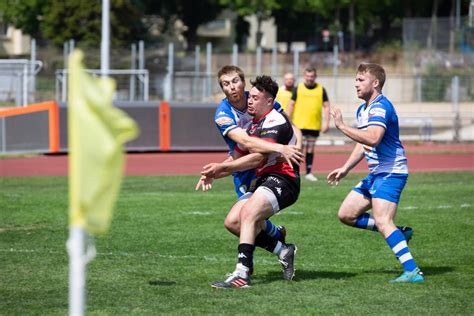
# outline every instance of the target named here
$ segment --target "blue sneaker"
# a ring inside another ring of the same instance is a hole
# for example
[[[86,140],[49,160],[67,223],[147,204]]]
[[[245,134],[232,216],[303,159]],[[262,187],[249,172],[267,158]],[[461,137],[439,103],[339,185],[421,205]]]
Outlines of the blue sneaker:
[[[390,283],[423,283],[425,279],[423,273],[424,272],[421,272],[419,268],[416,268],[416,269],[410,272],[406,271],[404,272],[398,277],[390,281]]]
[[[413,235],[413,231],[414,232],[412,228],[408,226],[404,226],[402,227],[398,227],[400,231],[401,231],[405,238],[407,243],[410,241]]]

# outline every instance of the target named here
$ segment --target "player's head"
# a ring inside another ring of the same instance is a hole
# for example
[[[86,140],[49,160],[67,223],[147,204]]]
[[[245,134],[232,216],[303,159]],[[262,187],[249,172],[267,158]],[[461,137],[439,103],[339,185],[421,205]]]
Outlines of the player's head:
[[[269,76],[264,75],[260,76],[257,76],[255,80],[251,82],[252,87],[250,91],[250,95],[248,99],[248,105],[247,112],[251,115],[259,118],[270,110],[273,106],[274,100],[278,91],[278,84]]]
[[[245,79],[243,71],[239,67],[232,65],[226,65],[219,70],[217,76],[220,87],[221,86],[222,90],[228,99],[232,103],[238,103],[241,99],[245,97]]]
[[[317,73],[316,68],[312,67],[306,67],[304,71],[303,77],[305,85],[313,85],[315,82],[317,75]]]
[[[385,71],[382,66],[372,63],[361,63],[357,69],[357,74],[365,74],[370,76],[376,84],[375,89],[379,92],[381,92],[384,84],[385,84],[385,77],[386,79]]]
[[[295,79],[293,74],[291,73],[286,73],[283,78],[284,80],[284,84],[285,88],[289,90],[293,88],[295,83]]]

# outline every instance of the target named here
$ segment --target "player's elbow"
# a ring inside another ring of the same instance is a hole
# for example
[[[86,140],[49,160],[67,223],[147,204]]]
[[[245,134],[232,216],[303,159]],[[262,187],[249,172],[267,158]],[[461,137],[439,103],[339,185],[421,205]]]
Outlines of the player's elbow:
[[[366,143],[366,145],[370,146],[371,147],[376,147],[380,142],[380,140],[378,139],[368,139]]]

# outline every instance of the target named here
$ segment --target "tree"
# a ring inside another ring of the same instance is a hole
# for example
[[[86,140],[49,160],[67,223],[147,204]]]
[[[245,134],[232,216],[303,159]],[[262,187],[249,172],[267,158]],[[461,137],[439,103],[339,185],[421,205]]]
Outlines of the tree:
[[[101,35],[101,22],[102,6],[101,1],[93,0],[50,0],[47,9],[44,14],[44,23],[42,28],[45,38],[53,40],[55,44],[60,45],[69,39],[73,39],[88,44],[96,44],[100,43]],[[141,14],[130,0],[112,0],[110,6],[111,43],[115,45],[119,45],[138,40],[143,38],[144,28],[141,22]]]
[[[35,38],[50,40],[55,44],[59,46],[68,40],[73,39],[88,44],[100,44],[101,32],[101,1],[95,0],[24,0],[20,1],[10,0],[4,0],[0,7],[0,11],[3,11],[3,18],[7,23],[11,23],[16,27]],[[120,44],[143,38],[144,30],[141,20],[141,13],[138,9],[137,3],[130,0],[111,0],[110,22],[111,26],[111,40],[113,44]]]
[[[176,19],[180,19],[183,22],[187,29],[184,33],[188,44],[187,49],[193,51],[197,41],[197,30],[200,25],[215,19],[224,7],[220,4],[219,0],[205,0],[197,1],[183,0],[167,1],[143,0],[145,14],[156,14],[165,19],[168,26],[173,23]]]
[[[0,12],[2,13],[2,17],[5,22],[10,24],[35,38],[41,38],[40,21],[44,11],[44,9],[49,0],[24,0],[20,1],[12,0],[4,0],[0,2]]]
[[[280,8],[280,1],[272,0],[220,0],[221,5],[228,5],[235,9],[237,13],[241,16],[247,16],[255,14],[257,18],[257,47],[261,46],[261,42],[263,37],[263,34],[261,29],[263,21],[271,17],[272,10]]]

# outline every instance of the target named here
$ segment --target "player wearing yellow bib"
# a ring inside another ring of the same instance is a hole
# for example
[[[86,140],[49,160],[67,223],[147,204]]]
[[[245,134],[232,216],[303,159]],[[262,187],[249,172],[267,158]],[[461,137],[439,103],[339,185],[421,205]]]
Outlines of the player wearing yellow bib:
[[[317,76],[316,69],[311,66],[305,69],[303,78],[304,82],[297,85],[293,90],[292,98],[285,111],[292,120],[293,124],[300,129],[303,135],[303,152],[305,153],[306,171],[305,179],[311,181],[317,181],[317,178],[311,173],[314,155],[314,149],[315,143],[320,133],[325,133],[329,130],[330,110],[330,104],[325,88],[315,82]]]
[[[280,87],[279,88],[276,98],[276,100],[282,107],[286,112],[288,105],[291,100],[293,93],[295,81],[294,75],[291,73],[286,73],[283,78],[284,80],[284,85]]]

